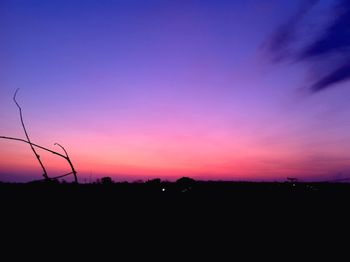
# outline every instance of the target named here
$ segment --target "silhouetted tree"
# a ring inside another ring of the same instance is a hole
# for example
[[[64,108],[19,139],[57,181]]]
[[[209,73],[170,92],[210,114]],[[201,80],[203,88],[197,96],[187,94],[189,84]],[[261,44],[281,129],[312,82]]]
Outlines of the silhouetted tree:
[[[187,177],[183,177],[179,179],[176,182],[177,187],[183,192],[187,192],[187,191],[191,190],[194,185],[196,181],[194,179]]]
[[[102,177],[101,179],[101,183],[105,185],[112,184],[113,184],[113,182],[111,178],[112,177]]]
[[[179,185],[184,185],[189,186],[187,185],[192,186],[194,184],[195,184],[196,181],[194,179],[187,177],[183,177],[179,179],[175,182]]]

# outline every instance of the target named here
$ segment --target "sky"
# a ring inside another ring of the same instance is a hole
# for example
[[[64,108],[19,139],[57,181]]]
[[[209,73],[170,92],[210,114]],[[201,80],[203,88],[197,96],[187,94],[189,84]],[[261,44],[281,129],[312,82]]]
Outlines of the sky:
[[[82,182],[89,182],[103,176],[110,176],[116,181],[131,181],[158,178],[171,181],[183,176],[204,180],[282,181],[289,177],[295,177],[302,181],[321,181],[350,177],[350,80],[350,2],[343,0],[245,0],[173,0],[103,0],[99,1],[83,0],[0,0],[0,135],[25,139],[17,107],[12,99],[15,90],[19,88],[17,99],[23,110],[23,116],[31,141],[62,153],[54,143],[58,142],[66,148]],[[28,144],[0,139],[0,181],[22,182],[42,178],[42,170]],[[50,177],[70,172],[69,166],[64,160],[42,151],[38,151]]]

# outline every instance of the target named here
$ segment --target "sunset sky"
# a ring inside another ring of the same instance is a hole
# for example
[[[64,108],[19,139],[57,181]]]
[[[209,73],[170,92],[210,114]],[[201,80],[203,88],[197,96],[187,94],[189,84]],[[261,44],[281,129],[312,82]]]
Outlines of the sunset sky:
[[[24,119],[33,142],[61,152],[53,143],[58,142],[65,146],[83,182],[90,181],[102,176],[110,176],[117,181],[159,178],[174,180],[184,175],[197,179],[266,181],[283,180],[292,176],[304,181],[316,181],[341,178],[350,176],[350,80],[350,2],[345,0],[229,0],[117,0],[113,1],[43,0],[0,0],[0,135],[25,138],[17,108],[12,99],[15,89],[20,88],[17,99],[23,108]],[[0,139],[0,181],[26,181],[42,178],[42,171],[29,146],[24,143]],[[69,166],[63,160],[39,151],[41,157],[51,176],[69,172]]]

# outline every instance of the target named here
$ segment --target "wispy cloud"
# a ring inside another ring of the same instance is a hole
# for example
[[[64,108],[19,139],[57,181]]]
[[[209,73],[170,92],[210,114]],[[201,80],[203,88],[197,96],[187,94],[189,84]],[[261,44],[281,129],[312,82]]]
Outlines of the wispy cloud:
[[[280,62],[289,58],[292,56],[291,47],[293,42],[297,41],[297,32],[303,18],[314,5],[317,4],[318,0],[308,0],[302,5],[296,13],[285,22],[277,28],[267,40],[264,44],[264,47],[268,52],[273,62]]]
[[[326,68],[313,79],[313,84],[308,88],[314,93],[332,87],[338,83],[350,80],[350,1],[346,0],[337,0],[329,12],[332,16],[322,33],[303,46],[299,47],[292,52],[290,50],[294,47],[295,43],[299,40],[296,32],[303,26],[303,18],[308,15],[308,11],[319,1],[313,0],[303,5],[297,13],[284,24],[277,28],[267,41],[266,50],[268,51],[273,62],[279,62],[287,60],[298,62],[307,62],[311,67],[316,68],[321,67]]]

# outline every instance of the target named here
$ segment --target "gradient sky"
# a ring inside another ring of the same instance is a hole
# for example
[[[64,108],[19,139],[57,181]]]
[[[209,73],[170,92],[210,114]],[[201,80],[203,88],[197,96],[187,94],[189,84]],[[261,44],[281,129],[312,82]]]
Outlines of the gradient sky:
[[[350,8],[344,1],[266,0],[227,1],[211,0],[162,0],[70,1],[0,0],[0,135],[25,138],[20,122],[18,111],[11,98],[18,87],[18,101],[23,107],[24,117],[32,142],[60,151],[53,144],[57,141],[66,147],[83,181],[108,175],[117,181],[156,178],[174,180],[184,175],[199,179],[248,180],[284,180],[289,175],[305,181],[317,181],[350,176],[350,84],[348,78],[349,45],[340,25],[350,25],[348,17],[343,16]],[[19,142],[0,140],[0,181],[25,181],[42,178],[40,167],[28,145]],[[69,166],[59,158],[39,152],[51,176],[69,172]]]

